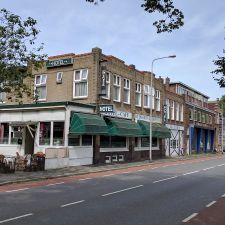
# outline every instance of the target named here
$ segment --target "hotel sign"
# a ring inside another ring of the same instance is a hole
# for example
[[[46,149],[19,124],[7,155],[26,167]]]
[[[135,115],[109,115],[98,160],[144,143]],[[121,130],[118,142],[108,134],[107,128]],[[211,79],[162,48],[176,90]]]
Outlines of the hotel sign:
[[[46,67],[49,68],[64,66],[68,65],[72,65],[73,63],[73,58],[64,58],[66,59],[52,60],[48,60],[46,63]]]
[[[100,105],[99,107],[99,111],[104,113],[106,112],[109,113],[107,112],[112,113],[114,112],[113,105]]]

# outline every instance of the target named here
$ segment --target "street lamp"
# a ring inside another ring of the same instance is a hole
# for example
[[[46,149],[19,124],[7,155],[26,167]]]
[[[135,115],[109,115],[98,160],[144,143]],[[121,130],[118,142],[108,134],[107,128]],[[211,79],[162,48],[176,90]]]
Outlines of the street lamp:
[[[153,70],[154,62],[158,60],[169,58],[174,58],[177,56],[175,55],[172,55],[168,56],[156,58],[152,60],[151,71],[150,88],[150,122],[149,126],[150,125],[149,129],[150,133],[149,138],[149,161],[152,161],[152,121],[153,123],[152,118],[152,101],[153,93],[152,95],[153,85]]]

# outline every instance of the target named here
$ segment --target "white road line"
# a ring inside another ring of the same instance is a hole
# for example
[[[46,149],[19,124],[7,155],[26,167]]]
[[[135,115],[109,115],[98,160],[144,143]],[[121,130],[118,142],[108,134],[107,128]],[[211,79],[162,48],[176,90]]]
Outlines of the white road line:
[[[89,180],[93,178],[82,178],[84,179],[79,179],[79,181]]]
[[[141,170],[137,170],[137,172],[141,172],[147,170],[145,169],[139,169]]]
[[[129,172],[123,172],[120,174],[127,174],[131,172]]]
[[[86,200],[81,200],[79,201],[73,202],[66,204],[60,206],[61,208],[73,205],[81,203],[85,201]]]
[[[209,167],[204,169],[203,170],[203,171],[210,170],[210,169],[214,169],[216,167]]]
[[[7,193],[21,191],[30,189],[28,188],[23,188],[21,189],[17,189],[6,191]]]
[[[197,213],[193,213],[193,214],[183,220],[182,222],[185,222],[183,223],[187,222],[199,214]]]
[[[220,197],[225,197],[225,194],[224,194]]]
[[[166,166],[162,166],[162,168],[168,167],[170,165],[164,165]]]
[[[47,186],[52,186],[57,185],[64,184],[64,182],[60,182],[58,183],[54,183],[46,185]]]
[[[15,220],[30,216],[34,215],[32,214],[34,213],[30,213],[28,214],[23,215],[16,217],[12,218],[0,221],[0,224]]]
[[[160,167],[151,167],[153,168],[149,168],[152,169],[158,169]]]
[[[124,189],[118,191],[112,192],[105,194],[102,195],[102,197],[103,197],[115,194],[126,191],[138,188],[145,186],[143,185],[140,185],[136,186]]]
[[[153,183],[157,183],[169,180],[173,179],[178,177],[179,176],[175,176],[171,177],[159,180],[153,182]]]
[[[219,164],[221,165],[217,165],[217,167],[224,166],[225,166],[225,164]]]
[[[184,176],[192,174],[197,173],[200,171],[198,170],[197,171],[189,172],[182,175]]]
[[[116,174],[107,174],[105,175],[102,176],[104,177],[114,176]]]
[[[216,203],[216,201],[214,201],[210,202],[210,203],[205,206],[208,207],[209,207]]]

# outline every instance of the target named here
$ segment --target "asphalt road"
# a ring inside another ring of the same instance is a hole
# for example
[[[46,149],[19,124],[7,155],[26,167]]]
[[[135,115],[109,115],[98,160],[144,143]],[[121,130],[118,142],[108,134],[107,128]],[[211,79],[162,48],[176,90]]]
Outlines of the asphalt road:
[[[191,162],[187,161],[181,162],[141,169],[137,171],[125,172],[118,174],[113,173],[92,178],[88,176],[79,180],[66,182],[60,182],[46,186],[10,190],[0,193],[0,224],[21,225],[90,225],[175,225],[189,223],[193,220],[197,213],[208,208],[212,205],[225,194],[225,157],[214,159]]]

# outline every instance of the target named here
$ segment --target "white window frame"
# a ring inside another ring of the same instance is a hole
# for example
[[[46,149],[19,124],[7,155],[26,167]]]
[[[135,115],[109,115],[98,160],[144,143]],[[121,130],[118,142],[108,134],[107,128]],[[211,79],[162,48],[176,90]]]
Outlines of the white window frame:
[[[182,104],[181,104],[180,117],[180,121],[183,122],[184,116],[183,115],[184,111],[183,109],[184,105]]]
[[[142,147],[141,144],[141,138],[140,137],[136,138],[138,139],[137,145],[138,146],[133,149],[136,151],[140,151],[149,150],[149,146],[145,147]],[[159,138],[157,138],[157,146],[153,147],[152,146],[152,150],[160,150],[159,145]]]
[[[107,87],[106,90],[106,96],[102,96],[102,98],[106,99],[110,99],[110,81],[111,73],[107,71],[104,71],[103,70],[103,74],[105,72],[106,86]],[[108,91],[107,89],[108,87]]]
[[[155,90],[155,95],[156,107],[156,111],[161,111],[161,107],[160,98],[160,91],[159,90]]]
[[[171,119],[170,118],[170,100],[168,99],[166,99],[167,115],[167,120]]]
[[[180,107],[179,103],[176,103],[176,121],[179,121],[180,119]]]
[[[150,110],[150,85],[144,85],[144,89],[143,100],[143,104],[144,108],[149,108]],[[147,105],[145,105],[145,96],[147,96]]]
[[[57,84],[62,83],[63,76],[63,72],[57,72],[56,77],[56,83],[59,83]]]
[[[118,102],[122,101],[121,100],[121,77],[118,75],[113,75],[113,88],[114,86],[113,93],[113,101]],[[118,88],[119,90],[118,99],[115,99],[114,96],[115,92],[115,88]]]
[[[73,85],[73,98],[76,99],[83,98],[87,98],[88,96],[88,70],[87,68],[83,68],[85,69],[74,70]],[[87,86],[87,95],[81,96],[77,96],[75,95],[76,91],[75,88],[75,84],[78,83],[85,82],[86,80]],[[78,79],[76,79],[76,72],[80,71],[78,72],[80,72],[80,78]],[[86,76],[85,78],[82,78],[83,72],[85,70],[87,71]]]
[[[135,104],[136,106],[141,107],[142,103],[141,105],[141,99],[142,87],[141,83],[135,83]],[[136,104],[136,100],[137,98],[139,103],[140,104]],[[137,97],[138,95],[138,98]]]
[[[171,100],[171,105],[170,103],[171,107],[171,120],[175,120],[175,114],[174,116],[175,112],[174,106],[174,102],[175,101]]]
[[[38,98],[37,101],[45,101],[47,98],[47,74],[38,74],[40,75],[35,75],[35,86],[34,90],[35,88],[34,96],[36,97],[35,95],[37,94],[36,91],[38,87],[46,87],[46,94],[45,98]],[[37,77],[40,77],[40,82],[37,83]]]
[[[123,87],[124,90],[123,103],[128,104],[130,104],[130,83],[131,83],[129,79],[124,78],[124,89]],[[125,94],[126,90],[128,93],[128,101],[125,101]]]

